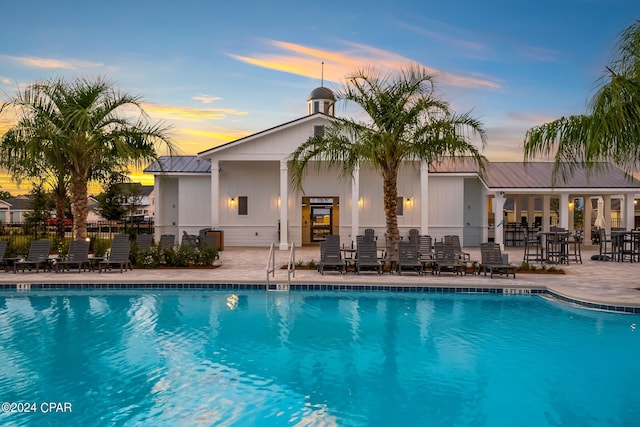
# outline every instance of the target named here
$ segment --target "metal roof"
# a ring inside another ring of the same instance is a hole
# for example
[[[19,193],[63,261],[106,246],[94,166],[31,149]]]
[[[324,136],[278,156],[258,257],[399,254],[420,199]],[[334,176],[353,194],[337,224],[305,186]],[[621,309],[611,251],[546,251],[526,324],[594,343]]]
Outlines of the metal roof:
[[[566,188],[579,189],[600,188],[623,189],[640,189],[640,181],[628,176],[620,169],[614,166],[609,166],[603,169],[597,169],[589,172],[585,169],[577,169],[569,179],[564,182],[559,175],[554,186],[552,180],[553,162],[533,162],[529,163],[515,162],[492,162],[485,160],[485,172],[482,178],[487,188],[511,190],[524,189],[557,189]],[[210,162],[195,156],[164,156],[143,170],[147,173],[210,173]],[[478,174],[479,169],[474,159],[469,157],[447,158],[429,165],[429,172],[435,175],[444,174]]]
[[[211,165],[209,161],[200,158],[196,156],[161,156],[157,161],[145,168],[143,172],[152,174],[157,173],[165,173],[169,172],[176,173],[210,173]]]
[[[606,188],[619,189],[640,188],[640,181],[629,176],[622,170],[614,166],[602,164],[603,169],[596,169],[589,171],[583,168],[578,169],[565,181],[558,175],[556,182],[552,182],[554,164],[550,162],[532,162],[528,163],[516,162],[488,162],[486,166],[484,180],[489,189],[522,189],[573,188]]]
[[[322,87],[315,88],[310,94],[307,100],[321,99],[325,99],[335,101],[335,97],[332,90],[328,88],[322,86]]]

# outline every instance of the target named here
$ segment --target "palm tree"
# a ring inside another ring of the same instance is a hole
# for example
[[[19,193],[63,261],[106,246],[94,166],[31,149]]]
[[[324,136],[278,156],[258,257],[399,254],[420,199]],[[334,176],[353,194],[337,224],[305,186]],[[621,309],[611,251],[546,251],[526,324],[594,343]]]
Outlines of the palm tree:
[[[602,166],[602,162],[612,162],[631,174],[640,163],[640,20],[636,20],[630,27],[621,32],[611,63],[606,69],[599,81],[599,87],[588,106],[591,114],[564,117],[530,129],[525,136],[524,151],[525,160],[532,160],[539,155],[554,155],[554,179],[559,172],[566,179],[578,167],[584,166],[590,169]]]
[[[69,82],[61,79],[33,83],[28,86],[0,108],[0,112],[12,106],[19,112],[19,122],[0,139],[0,154],[3,165],[9,165],[12,173],[22,168],[22,173],[47,170],[60,182],[68,178],[71,195],[71,207],[74,220],[74,234],[77,239],[87,238],[87,205],[89,181],[101,181],[113,172],[126,172],[130,166],[140,166],[157,159],[156,147],[163,143],[173,154],[174,148],[168,136],[168,128],[161,123],[150,124],[141,104],[140,97],[119,93],[110,83],[103,79],[90,80],[80,79]],[[132,120],[133,111],[138,112]]]
[[[331,167],[338,167],[343,177],[350,177],[357,166],[363,164],[371,165],[382,176],[387,240],[387,253],[390,261],[397,261],[399,236],[397,217],[397,181],[399,169],[403,161],[420,160],[430,163],[446,156],[472,156],[482,168],[483,163],[481,155],[472,141],[472,137],[479,136],[483,146],[485,142],[485,132],[480,122],[467,113],[460,115],[452,113],[448,104],[437,97],[434,91],[433,76],[422,67],[414,66],[401,71],[398,75],[381,75],[372,68],[359,70],[348,77],[344,86],[336,95],[336,99],[354,103],[361,107],[368,117],[365,122],[352,119],[333,119],[323,135],[310,137],[290,157],[293,187],[301,190],[303,177],[308,166],[314,161],[324,161]]]

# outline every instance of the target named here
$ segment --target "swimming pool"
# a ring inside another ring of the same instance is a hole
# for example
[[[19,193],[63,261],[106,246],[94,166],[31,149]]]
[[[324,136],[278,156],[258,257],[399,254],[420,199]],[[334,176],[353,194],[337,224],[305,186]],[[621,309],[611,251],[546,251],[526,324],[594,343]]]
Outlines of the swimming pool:
[[[35,294],[0,294],[0,398],[14,407],[3,406],[0,423],[8,426],[37,425],[224,425],[475,426],[627,426],[637,424],[640,414],[637,382],[640,377],[640,333],[638,316],[574,309],[531,296],[396,293],[220,291],[91,292],[61,293],[52,291]]]

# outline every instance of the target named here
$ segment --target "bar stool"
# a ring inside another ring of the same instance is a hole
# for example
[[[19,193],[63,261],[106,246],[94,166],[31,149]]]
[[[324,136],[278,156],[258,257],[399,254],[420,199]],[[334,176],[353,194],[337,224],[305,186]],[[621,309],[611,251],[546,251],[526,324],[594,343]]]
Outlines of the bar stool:
[[[559,264],[568,263],[568,240],[569,232],[562,230],[563,231],[557,230],[547,235],[546,249],[548,262]]]
[[[523,262],[527,262],[531,261],[538,262],[542,262],[543,260],[542,248],[540,240],[538,235],[531,233],[528,227],[524,227],[524,251]]]
[[[569,260],[573,259],[574,262],[582,264],[581,253],[581,244],[583,239],[582,230],[577,230],[569,236],[567,242],[567,252],[566,256],[567,264],[569,264]]]

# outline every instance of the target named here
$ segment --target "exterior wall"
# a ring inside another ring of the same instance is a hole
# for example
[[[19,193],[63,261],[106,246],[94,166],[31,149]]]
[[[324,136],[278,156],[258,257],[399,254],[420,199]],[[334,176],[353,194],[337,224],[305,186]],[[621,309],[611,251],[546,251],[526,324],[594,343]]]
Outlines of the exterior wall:
[[[342,244],[349,245],[352,239],[351,230],[352,195],[351,191],[352,183],[350,177],[341,177],[339,169],[333,169],[322,168],[318,170],[315,165],[310,165],[307,174],[303,180],[303,192],[292,192],[290,197],[289,216],[289,227],[290,239],[297,244],[302,244],[303,238],[302,233],[310,233],[309,224],[302,224],[302,197],[324,198],[333,197],[338,197],[338,202],[334,209],[334,217],[332,234],[340,234]]]
[[[430,175],[429,182],[429,234],[435,239],[442,239],[445,235],[452,234],[456,234],[463,237],[464,225],[465,185],[464,178],[453,176],[442,176]],[[463,246],[466,243],[461,242]]]
[[[178,211],[180,206],[179,201],[178,183],[181,177],[169,177],[156,175],[154,179],[156,197],[154,233],[156,241],[159,241],[161,235],[166,234],[172,234],[178,236],[180,231],[178,230],[179,218]],[[205,179],[209,180],[208,174]]]
[[[230,161],[220,163],[220,228],[224,233],[225,245],[234,246],[268,246],[272,243],[278,241],[279,199],[279,162],[242,162]],[[247,205],[248,209],[247,215],[238,215],[238,196],[246,196],[248,201]]]
[[[184,232],[197,235],[202,228],[211,228],[211,191],[210,176],[183,176],[178,183],[178,199],[179,207],[177,224],[179,225],[178,234],[180,237]]]
[[[362,168],[360,172],[360,195],[362,200],[359,219],[359,234],[364,234],[364,229],[373,228],[381,244],[386,230],[386,221],[384,207],[383,181],[380,173],[370,168]],[[404,201],[403,210],[403,215],[398,216],[398,225],[401,236],[408,236],[410,228],[420,228],[420,204],[421,196],[419,163],[407,165],[400,170],[398,178],[398,197],[402,197]]]
[[[484,188],[482,182],[477,178],[464,178],[464,212],[463,216],[464,230],[461,236],[461,245],[469,247],[476,247],[485,241],[485,230],[488,226],[483,220],[483,212],[485,204]]]
[[[317,115],[313,117],[296,124],[279,129],[273,132],[266,132],[257,136],[251,140],[244,141],[235,145],[229,146],[219,151],[212,154],[205,154],[203,158],[217,160],[223,162],[228,160],[239,161],[264,160],[277,161],[288,158],[289,155],[312,135],[314,131],[314,126],[328,124],[328,120],[327,116]]]

